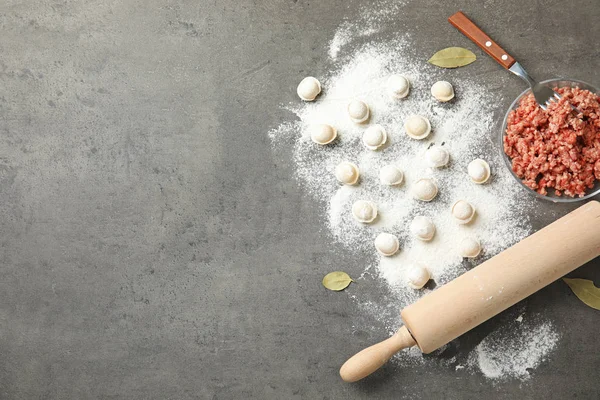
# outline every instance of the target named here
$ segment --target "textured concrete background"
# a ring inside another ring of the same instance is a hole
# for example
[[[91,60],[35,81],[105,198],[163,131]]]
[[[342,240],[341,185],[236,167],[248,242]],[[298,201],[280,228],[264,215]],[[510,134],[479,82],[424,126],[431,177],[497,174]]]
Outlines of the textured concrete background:
[[[360,314],[346,294],[326,292],[320,284],[323,273],[340,264],[357,275],[364,265],[330,248],[327,233],[318,230],[323,213],[292,179],[291,161],[273,156],[266,132],[291,116],[277,106],[295,100],[295,85],[306,74],[321,76],[331,68],[325,56],[327,45],[341,21],[357,17],[361,1],[139,0],[3,0],[0,9],[0,399],[220,399],[243,398],[278,399],[415,398],[437,399],[600,398],[598,325],[600,313],[581,305],[563,283],[555,283],[526,301],[528,309],[549,317],[562,333],[559,347],[528,381],[489,382],[480,375],[442,367],[400,369],[391,365],[358,385],[342,384],[336,373],[340,365],[352,352],[385,336],[384,331],[350,333],[353,320]],[[537,78],[558,74],[600,84],[599,60],[600,6],[597,0],[560,1],[414,1],[397,21],[383,29],[388,36],[412,28],[415,44],[424,57],[448,45],[471,45],[444,21],[454,10],[463,9],[510,50]],[[500,112],[524,87],[484,55],[470,70],[506,99],[499,104]],[[540,203],[535,226],[545,225],[544,210],[563,213],[571,208]],[[493,321],[468,334],[463,343],[477,342],[493,328]],[[599,260],[574,274],[600,281]],[[384,290],[378,282],[363,283],[365,290]]]

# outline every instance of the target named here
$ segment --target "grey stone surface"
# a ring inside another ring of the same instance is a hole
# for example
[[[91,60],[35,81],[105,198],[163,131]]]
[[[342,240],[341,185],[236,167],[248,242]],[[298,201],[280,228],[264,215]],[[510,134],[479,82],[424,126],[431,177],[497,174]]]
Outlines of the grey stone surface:
[[[340,264],[350,273],[359,274],[364,264],[330,248],[327,233],[317,229],[324,214],[291,178],[292,162],[272,153],[266,132],[292,116],[277,106],[295,100],[295,85],[306,74],[322,75],[332,68],[325,56],[328,42],[341,22],[358,16],[361,1],[139,0],[4,0],[0,8],[0,398],[5,399],[345,399],[349,398],[498,399],[600,398],[598,312],[582,306],[563,284],[557,282],[526,301],[529,310],[550,317],[561,333],[560,345],[527,381],[490,382],[478,373],[458,372],[442,365],[399,369],[391,365],[357,385],[342,384],[336,371],[351,353],[386,336],[383,330],[351,334],[352,321],[360,314],[346,294],[326,292],[320,284],[323,273]],[[382,28],[385,36],[411,29],[415,44],[424,57],[445,46],[469,44],[444,21],[457,9],[465,10],[503,44],[536,76],[562,75],[600,84],[599,60],[600,6],[597,0],[559,1],[412,1],[397,21]],[[523,89],[521,83],[505,74],[492,60],[483,56],[470,70],[505,98],[498,110]],[[458,341],[457,351],[473,346],[497,324],[493,319]],[[549,222],[549,215],[574,208],[541,203],[533,213],[537,227]],[[598,260],[578,270],[576,276],[600,279]],[[364,290],[384,290],[379,282],[365,282]]]

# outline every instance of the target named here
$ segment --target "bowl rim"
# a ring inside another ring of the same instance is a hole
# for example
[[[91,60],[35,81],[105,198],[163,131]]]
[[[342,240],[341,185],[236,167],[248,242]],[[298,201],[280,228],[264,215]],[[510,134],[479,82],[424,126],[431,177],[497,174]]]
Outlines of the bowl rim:
[[[524,189],[530,194],[538,198],[555,203],[572,203],[584,201],[600,194],[600,182],[597,181],[596,188],[582,197],[571,197],[543,195],[525,185],[521,179],[514,172],[512,168],[512,159],[504,152],[504,138],[509,114],[515,109],[522,98],[532,92],[530,87],[518,95],[510,105],[505,115],[501,126],[499,138],[499,150],[506,166],[512,176],[520,185]],[[541,84],[563,84],[563,86],[578,87],[592,91],[597,94],[600,94],[600,88],[581,80],[561,78],[554,78],[538,82]]]

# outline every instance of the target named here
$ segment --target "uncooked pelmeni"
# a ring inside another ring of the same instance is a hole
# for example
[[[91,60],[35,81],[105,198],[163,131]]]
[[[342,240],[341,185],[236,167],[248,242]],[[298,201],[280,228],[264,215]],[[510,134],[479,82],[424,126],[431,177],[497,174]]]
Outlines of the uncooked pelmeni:
[[[481,247],[480,243],[476,239],[470,238],[464,238],[459,245],[459,252],[462,257],[469,258],[474,258],[479,255],[481,251]]]
[[[435,145],[426,150],[425,156],[427,163],[430,167],[441,168],[447,165],[449,161],[450,156],[448,151],[443,147]]]
[[[408,285],[414,289],[420,289],[424,287],[426,283],[430,280],[430,273],[428,269],[424,266],[420,264],[415,264],[410,266],[408,270],[406,275],[408,283]]]
[[[457,221],[458,223],[462,224],[466,224],[470,222],[475,214],[475,208],[471,204],[464,200],[458,200],[452,207],[451,212],[453,216]]]
[[[418,239],[424,241],[430,241],[434,237],[436,229],[434,224],[431,219],[424,216],[417,216],[412,220],[410,227],[411,234],[415,236]]]
[[[387,142],[387,133],[384,128],[380,125],[375,124],[367,128],[363,134],[363,142],[366,147],[371,150],[376,150]]]
[[[445,81],[437,81],[431,88],[431,93],[434,98],[441,102],[446,102],[454,98],[454,93],[453,86],[449,82]]]
[[[321,91],[321,84],[316,78],[312,77],[305,77],[300,83],[297,88],[297,93],[300,98],[305,101],[313,101]]]
[[[403,180],[403,172],[399,168],[394,165],[386,165],[380,169],[380,173],[379,175],[381,184],[393,186],[401,184]]]
[[[358,100],[352,100],[348,105],[347,110],[350,117],[353,122],[358,123],[362,123],[366,121],[369,117],[370,112],[367,104],[362,101]]]
[[[398,99],[405,98],[409,93],[410,89],[410,85],[409,80],[405,77],[401,75],[392,75],[388,78],[387,85],[387,89],[390,95],[394,98]]]
[[[335,176],[339,182],[348,185],[352,185],[356,184],[358,180],[360,175],[358,167],[354,164],[350,162],[344,161],[337,165],[335,169]]]
[[[431,130],[431,126],[429,120],[423,116],[417,115],[412,115],[407,118],[404,125],[405,131],[408,136],[414,139],[420,140],[426,138],[429,134]]]
[[[384,256],[391,256],[395,254],[399,249],[399,242],[398,238],[394,235],[387,233],[380,233],[376,238],[374,243],[377,251]]]
[[[485,161],[481,159],[475,159],[469,163],[468,168],[468,173],[470,177],[473,182],[478,184],[482,184],[488,181],[490,176],[490,169],[489,164]]]
[[[369,223],[375,220],[377,216],[377,207],[373,202],[364,200],[359,200],[354,203],[352,207],[352,214],[354,218],[358,221],[362,223]]]
[[[436,196],[438,192],[437,186],[433,180],[428,178],[424,178],[419,180],[413,185],[412,189],[412,193],[413,197],[419,200],[424,201],[429,201],[433,200]]]
[[[332,142],[337,136],[337,130],[333,126],[325,124],[315,124],[310,127],[310,133],[312,141],[318,144],[325,145]]]

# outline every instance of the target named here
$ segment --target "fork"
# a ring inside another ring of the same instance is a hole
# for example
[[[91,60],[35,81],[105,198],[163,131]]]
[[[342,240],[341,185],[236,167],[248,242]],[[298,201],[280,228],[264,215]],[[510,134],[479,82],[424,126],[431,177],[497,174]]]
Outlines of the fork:
[[[534,95],[536,101],[544,111],[550,104],[561,99],[561,95],[545,85],[539,83],[532,79],[521,65],[469,19],[466,15],[459,11],[448,18],[449,22],[462,33],[470,39],[489,55],[505,68],[528,83]],[[572,110],[579,114],[582,112],[571,104]]]

